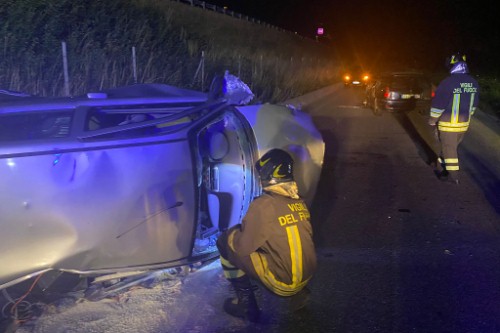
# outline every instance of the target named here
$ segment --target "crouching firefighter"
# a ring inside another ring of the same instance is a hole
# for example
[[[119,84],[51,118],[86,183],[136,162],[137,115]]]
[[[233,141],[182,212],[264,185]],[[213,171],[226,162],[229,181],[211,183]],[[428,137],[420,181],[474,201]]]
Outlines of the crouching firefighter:
[[[224,275],[231,283],[237,297],[225,299],[224,310],[231,315],[253,321],[258,321],[260,311],[254,293],[256,287],[251,284],[252,279],[260,282],[274,294],[289,298],[291,311],[295,311],[305,306],[310,292],[306,287],[316,268],[316,255],[312,237],[312,228],[308,209],[303,201],[299,198],[298,189],[293,177],[293,158],[281,149],[273,149],[268,152],[256,163],[255,167],[260,177],[263,193],[251,203],[242,223],[231,228],[221,234],[217,241]]]
[[[438,131],[438,137],[441,148],[440,156],[438,161],[442,168],[438,176],[440,180],[459,184],[459,162],[457,149],[469,127],[470,121],[478,105],[479,99],[479,87],[478,83],[469,73],[465,55],[460,54],[456,54],[448,58],[446,63],[450,72],[450,76],[441,81],[435,92],[435,96],[432,101],[429,120],[429,124],[434,127],[437,123]]]

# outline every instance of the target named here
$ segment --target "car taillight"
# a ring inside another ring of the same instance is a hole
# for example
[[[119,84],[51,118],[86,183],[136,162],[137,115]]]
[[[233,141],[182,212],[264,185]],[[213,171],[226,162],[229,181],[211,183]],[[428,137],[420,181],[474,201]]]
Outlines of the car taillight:
[[[386,87],[384,93],[383,97],[387,99],[391,96],[390,95],[389,87]]]
[[[390,88],[388,87],[386,87],[383,95],[385,99],[397,100],[401,98],[401,96],[398,92],[390,91]]]
[[[435,91],[432,91],[431,94],[431,98],[434,98],[435,96]]]

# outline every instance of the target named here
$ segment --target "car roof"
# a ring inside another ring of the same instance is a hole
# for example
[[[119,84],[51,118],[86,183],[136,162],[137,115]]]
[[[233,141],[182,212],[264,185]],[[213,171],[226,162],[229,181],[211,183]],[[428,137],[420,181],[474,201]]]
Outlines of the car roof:
[[[404,76],[402,75],[409,76],[424,76],[426,75],[422,72],[418,71],[393,71],[389,72],[385,72],[380,76]]]
[[[51,109],[56,110],[69,109],[73,109],[80,106],[101,106],[126,105],[163,104],[171,106],[194,106],[207,101],[207,94],[192,90],[184,89],[162,84],[136,84],[122,87],[87,93],[86,95],[74,97],[43,97],[8,91],[0,91],[0,114],[19,112],[26,112]]]

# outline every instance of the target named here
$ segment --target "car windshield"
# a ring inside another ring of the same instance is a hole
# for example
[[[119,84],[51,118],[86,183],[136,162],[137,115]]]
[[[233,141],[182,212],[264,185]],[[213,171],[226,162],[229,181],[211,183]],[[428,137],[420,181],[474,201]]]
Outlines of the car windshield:
[[[355,66],[351,67],[348,71],[350,73],[354,75],[354,74],[358,74],[358,75],[362,73],[363,72],[361,67],[359,66]]]
[[[422,77],[416,76],[411,76],[405,75],[407,76],[393,76],[390,78],[389,85],[392,89],[396,90],[409,89],[420,89],[424,88],[426,80]]]

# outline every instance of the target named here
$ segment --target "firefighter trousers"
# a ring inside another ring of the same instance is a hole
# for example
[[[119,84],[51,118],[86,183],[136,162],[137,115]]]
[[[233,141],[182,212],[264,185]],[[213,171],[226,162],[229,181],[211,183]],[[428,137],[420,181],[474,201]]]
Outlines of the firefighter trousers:
[[[223,269],[224,275],[228,280],[237,279],[242,277],[248,274],[248,276],[256,280],[260,280],[260,279],[255,270],[251,260],[250,256],[241,256],[231,250],[228,243],[228,236],[231,232],[232,228],[220,234],[218,238],[217,243],[217,247],[219,251],[220,255],[221,263]],[[239,226],[233,227],[233,228],[237,228]]]
[[[452,179],[458,179],[459,175],[460,167],[459,169],[458,147],[463,139],[465,132],[451,132],[439,131],[439,139],[441,147],[440,155],[438,160],[442,167],[443,171],[447,173]]]

